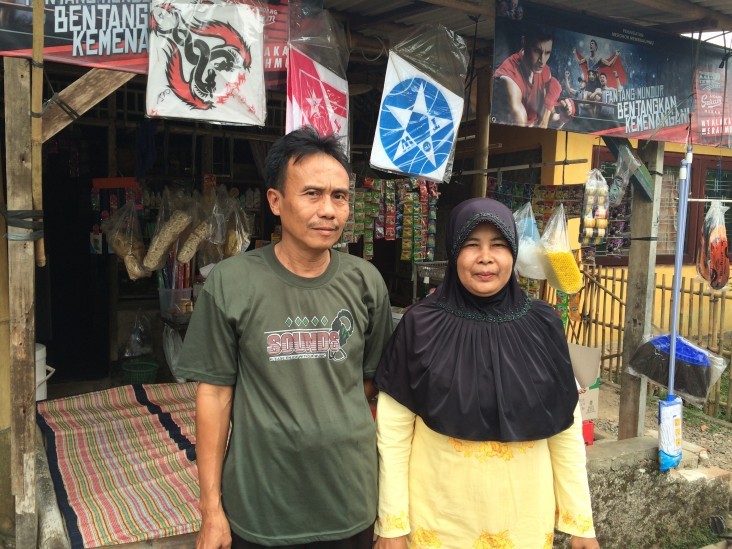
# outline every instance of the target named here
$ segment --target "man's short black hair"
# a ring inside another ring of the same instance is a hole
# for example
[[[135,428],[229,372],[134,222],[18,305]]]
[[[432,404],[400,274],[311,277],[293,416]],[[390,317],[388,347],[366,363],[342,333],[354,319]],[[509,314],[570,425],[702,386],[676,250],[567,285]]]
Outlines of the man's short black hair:
[[[523,44],[525,48],[538,43],[548,41],[554,41],[554,31],[552,28],[541,25],[528,24],[524,26],[523,39]]]
[[[297,163],[304,158],[320,153],[330,156],[339,162],[350,175],[350,168],[349,163],[338,136],[332,134],[322,137],[313,126],[304,126],[287,134],[276,141],[272,146],[265,160],[265,182],[267,190],[271,188],[284,193],[285,182],[287,170],[290,159]]]

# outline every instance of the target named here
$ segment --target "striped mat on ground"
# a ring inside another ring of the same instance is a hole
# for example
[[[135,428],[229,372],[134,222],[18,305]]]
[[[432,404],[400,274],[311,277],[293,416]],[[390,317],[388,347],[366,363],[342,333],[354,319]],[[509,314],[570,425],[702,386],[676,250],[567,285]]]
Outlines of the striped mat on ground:
[[[198,478],[195,461],[195,383],[178,384],[128,385],[71,397],[39,402],[37,420],[46,439],[49,466],[61,511],[64,517],[73,548],[88,548],[158,539],[197,531],[200,526]]]

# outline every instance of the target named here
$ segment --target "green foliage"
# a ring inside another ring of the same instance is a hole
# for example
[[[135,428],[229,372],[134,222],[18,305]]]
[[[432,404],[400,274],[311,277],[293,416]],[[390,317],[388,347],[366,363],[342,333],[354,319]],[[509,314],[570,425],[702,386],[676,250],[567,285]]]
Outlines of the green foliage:
[[[718,543],[723,540],[713,533],[709,527],[693,529],[683,533],[684,537],[682,538],[666,535],[662,541],[661,546],[665,549],[698,549],[705,546]]]

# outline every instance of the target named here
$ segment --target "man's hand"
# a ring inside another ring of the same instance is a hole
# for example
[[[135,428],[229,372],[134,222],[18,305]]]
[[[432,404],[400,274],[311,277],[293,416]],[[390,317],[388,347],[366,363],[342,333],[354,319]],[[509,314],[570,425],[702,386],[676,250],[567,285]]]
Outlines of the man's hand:
[[[571,549],[599,549],[600,547],[598,542],[596,538],[587,538],[576,536],[571,536]]]
[[[378,537],[374,546],[374,549],[407,549],[407,535],[393,538],[388,538]]]
[[[222,508],[219,508],[214,511],[202,512],[203,517],[201,527],[196,542],[196,549],[230,549],[232,541],[230,526]]]

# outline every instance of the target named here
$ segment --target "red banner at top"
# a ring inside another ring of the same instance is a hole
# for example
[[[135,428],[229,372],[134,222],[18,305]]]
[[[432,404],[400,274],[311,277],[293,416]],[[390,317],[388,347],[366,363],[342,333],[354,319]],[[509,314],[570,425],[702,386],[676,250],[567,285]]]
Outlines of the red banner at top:
[[[149,24],[149,0],[45,0],[44,27],[44,59],[52,62],[116,70],[141,74],[148,74]],[[262,12],[265,20],[264,33],[264,64],[268,85],[272,87],[285,82],[288,29],[288,0],[271,0],[263,5]],[[0,4],[0,55],[31,58],[32,54],[32,8],[18,0],[11,0]]]

